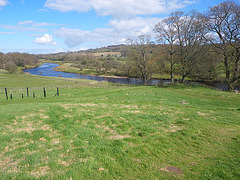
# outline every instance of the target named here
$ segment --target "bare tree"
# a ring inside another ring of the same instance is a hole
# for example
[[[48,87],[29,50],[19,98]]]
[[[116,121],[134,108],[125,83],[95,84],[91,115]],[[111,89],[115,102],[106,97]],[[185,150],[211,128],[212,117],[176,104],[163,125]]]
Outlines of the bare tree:
[[[154,71],[153,70],[155,67],[154,60],[154,54],[152,50],[152,44],[150,40],[151,37],[148,35],[141,35],[135,40],[129,40],[130,48],[129,52],[128,53],[129,58],[134,62],[135,67],[137,71],[137,75],[143,80],[144,84],[145,86],[146,84],[146,83],[151,77]]]
[[[205,41],[204,36],[206,32],[204,26],[203,20],[204,22],[204,20],[200,14],[195,11],[190,12],[189,14],[185,14],[179,11],[174,13],[175,20],[174,23],[176,24],[177,32],[177,40],[176,40],[179,47],[178,58],[178,65],[180,69],[182,78],[181,80],[183,84],[184,83],[186,77],[195,71],[200,67],[203,62],[201,61],[199,57],[205,53],[206,51]]]
[[[225,69],[225,74],[228,85],[229,91],[231,91],[239,80],[240,78],[239,68],[240,56],[240,6],[232,1],[228,1],[219,4],[219,5],[210,8],[208,12],[205,15],[207,20],[206,27],[208,28],[209,32],[208,36],[206,37],[211,43],[215,48],[216,52],[222,55],[223,60],[221,61],[224,65]]]
[[[170,68],[171,82],[174,83],[174,66],[176,62],[176,60],[174,56],[174,54],[178,52],[179,48],[180,47],[176,45],[178,36],[177,35],[176,19],[177,17],[173,12],[170,16],[162,21],[155,25],[154,31],[157,35],[157,40],[164,46],[162,46],[167,54],[168,55],[164,58],[168,61],[166,62],[170,62]]]

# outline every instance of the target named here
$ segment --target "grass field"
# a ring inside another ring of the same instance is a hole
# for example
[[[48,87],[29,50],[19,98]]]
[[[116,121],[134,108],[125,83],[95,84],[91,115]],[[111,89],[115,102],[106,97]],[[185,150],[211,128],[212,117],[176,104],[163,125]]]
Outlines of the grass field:
[[[91,81],[41,77],[28,75],[20,75],[0,74],[0,179],[240,179],[240,95],[193,86],[176,86],[164,88],[154,87],[131,87]],[[3,89],[6,87],[11,89],[13,94],[24,92],[26,87],[41,92],[43,87],[47,87],[50,94],[46,98],[39,96],[34,99],[32,97],[18,98],[6,101]],[[55,87],[60,87],[60,97],[54,97]]]

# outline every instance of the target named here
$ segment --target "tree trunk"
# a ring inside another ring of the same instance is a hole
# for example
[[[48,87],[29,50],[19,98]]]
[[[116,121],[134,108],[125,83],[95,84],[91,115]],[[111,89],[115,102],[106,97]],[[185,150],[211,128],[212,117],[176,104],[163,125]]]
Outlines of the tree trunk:
[[[185,77],[187,76],[183,75],[182,76],[181,83],[185,83]]]
[[[226,54],[224,54],[224,59],[225,73],[228,87],[228,91],[232,91],[232,87],[233,88],[231,84],[232,84],[230,78],[230,73],[228,61],[228,58]]]
[[[182,72],[182,76],[181,83],[185,83],[185,79],[186,75],[185,71],[185,67],[183,65]]]
[[[171,67],[170,71],[171,75],[171,83],[174,84],[174,80],[173,67],[174,63],[173,62],[173,54],[171,54]]]
[[[144,74],[143,80],[144,86],[146,86],[147,80],[146,74],[145,76]]]

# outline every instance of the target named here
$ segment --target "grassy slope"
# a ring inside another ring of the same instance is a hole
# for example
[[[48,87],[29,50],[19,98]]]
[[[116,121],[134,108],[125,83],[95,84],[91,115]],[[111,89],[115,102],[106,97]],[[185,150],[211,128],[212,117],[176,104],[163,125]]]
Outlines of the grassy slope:
[[[0,101],[0,179],[17,177],[17,179],[30,178],[37,178],[74,179],[85,178],[117,179],[121,178],[128,179],[194,179],[217,179],[221,178],[228,179],[238,179],[240,175],[239,167],[240,163],[239,157],[240,139],[240,124],[239,120],[240,114],[240,96],[224,92],[220,92],[199,87],[190,87],[182,86],[164,88],[148,87],[119,87],[87,81],[75,80],[62,80],[55,78],[34,77],[23,75],[10,75],[0,74],[0,87],[15,86],[19,88],[28,86],[35,87],[66,85],[60,89],[60,97],[49,96],[45,98],[40,97],[35,99],[29,98],[6,101],[3,95]],[[81,85],[76,87],[76,81]]]

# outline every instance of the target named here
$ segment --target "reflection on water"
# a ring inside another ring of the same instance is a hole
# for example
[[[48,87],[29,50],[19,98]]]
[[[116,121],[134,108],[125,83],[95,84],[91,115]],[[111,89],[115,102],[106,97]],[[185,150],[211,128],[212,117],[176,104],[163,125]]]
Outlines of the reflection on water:
[[[57,77],[68,78],[85,79],[99,81],[104,81],[112,83],[127,84],[143,85],[143,80],[136,78],[123,78],[105,77],[89,75],[83,75],[74,73],[70,73],[55,71],[54,68],[59,66],[58,64],[50,63],[46,63],[36,68],[35,68],[24,70],[25,73],[29,73],[31,74],[44,76]],[[166,83],[170,83],[170,80],[160,80],[152,79],[154,80],[149,80],[147,83],[147,85],[158,85]]]

